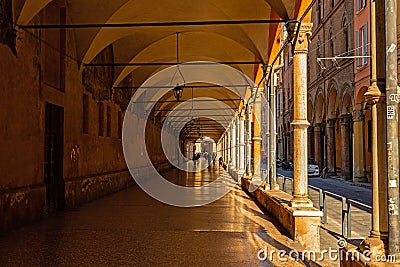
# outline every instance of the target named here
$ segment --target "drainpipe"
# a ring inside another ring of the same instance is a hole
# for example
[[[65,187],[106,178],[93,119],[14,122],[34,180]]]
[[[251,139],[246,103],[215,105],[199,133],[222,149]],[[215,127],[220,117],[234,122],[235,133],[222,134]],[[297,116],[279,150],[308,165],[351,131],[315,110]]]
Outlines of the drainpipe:
[[[385,8],[386,46],[386,88],[387,96],[386,100],[387,108],[387,163],[388,173],[388,207],[389,237],[388,248],[389,255],[395,256],[398,259],[400,259],[400,251],[399,204],[399,167],[398,122],[398,104],[397,69],[397,0],[385,0]]]

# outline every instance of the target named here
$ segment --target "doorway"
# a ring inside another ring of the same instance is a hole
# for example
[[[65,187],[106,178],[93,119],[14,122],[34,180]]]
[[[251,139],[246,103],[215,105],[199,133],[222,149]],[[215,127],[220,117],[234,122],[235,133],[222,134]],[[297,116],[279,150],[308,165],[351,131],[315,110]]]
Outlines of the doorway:
[[[46,102],[45,119],[45,133],[44,166],[44,180],[46,188],[46,203],[44,213],[50,214],[64,208],[65,200],[65,186],[63,178],[63,134],[64,108],[47,103]]]

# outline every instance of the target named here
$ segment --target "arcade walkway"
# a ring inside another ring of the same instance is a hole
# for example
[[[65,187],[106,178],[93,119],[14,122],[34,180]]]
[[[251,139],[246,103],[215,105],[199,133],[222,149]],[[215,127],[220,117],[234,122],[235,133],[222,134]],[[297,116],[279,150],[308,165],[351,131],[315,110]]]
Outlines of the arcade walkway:
[[[62,212],[33,224],[0,237],[0,266],[203,266],[287,266],[304,266],[304,263],[296,262],[280,263],[260,262],[257,257],[258,251],[266,246],[270,249],[281,250],[301,249],[298,245],[282,234],[269,216],[264,214],[250,198],[238,186],[222,199],[205,207],[193,208],[179,208],[165,205],[149,197],[137,185],[126,190],[85,205],[78,210]],[[194,186],[213,180],[220,171],[213,167],[195,175],[183,173],[179,176],[175,170],[165,174],[170,179],[177,176]]]

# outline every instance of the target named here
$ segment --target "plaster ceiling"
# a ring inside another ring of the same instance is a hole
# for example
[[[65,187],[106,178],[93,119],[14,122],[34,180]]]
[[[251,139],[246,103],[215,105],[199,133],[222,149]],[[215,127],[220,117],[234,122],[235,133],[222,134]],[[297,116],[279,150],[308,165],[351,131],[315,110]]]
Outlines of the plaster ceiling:
[[[112,44],[114,55],[114,62],[118,63],[159,62],[176,62],[176,33],[179,32],[179,62],[200,61],[225,62],[259,62],[268,63],[276,41],[277,31],[280,31],[280,25],[276,24],[207,25],[197,26],[190,25],[161,27],[157,26],[139,27],[126,27],[110,28],[104,27],[75,29],[76,48],[78,61],[84,64],[90,63],[103,49]],[[69,24],[103,24],[126,23],[181,22],[260,20],[280,19],[285,20],[297,18],[301,4],[311,1],[291,0],[188,0],[184,1],[172,0],[67,0]],[[120,66],[115,68],[114,86],[118,86],[125,77],[132,73],[134,80],[135,86],[139,86],[150,77],[168,66]],[[26,0],[17,21],[17,25],[27,25],[44,8],[53,0]],[[228,90],[217,90],[213,88],[205,89],[198,93],[198,97],[221,98],[237,98]],[[232,67],[242,72],[254,81],[259,65],[233,64]],[[163,96],[164,100],[173,100],[174,96],[170,93]],[[176,104],[164,105],[158,107],[172,109]],[[239,99],[228,104],[233,107],[239,105]],[[217,136],[223,133],[219,131],[214,137],[218,140]]]

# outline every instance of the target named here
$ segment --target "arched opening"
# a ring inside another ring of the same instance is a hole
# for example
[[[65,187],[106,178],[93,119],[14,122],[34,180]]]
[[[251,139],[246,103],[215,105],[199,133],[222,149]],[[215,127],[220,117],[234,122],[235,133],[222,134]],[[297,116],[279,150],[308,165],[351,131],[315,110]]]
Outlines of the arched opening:
[[[308,158],[309,162],[313,162],[315,161],[314,148],[314,129],[313,125],[314,117],[314,110],[313,103],[311,98],[308,99],[307,108],[307,118],[308,120],[311,125],[308,129]]]
[[[361,182],[366,181],[371,182],[372,176],[372,123],[371,108],[365,99],[364,95],[369,88],[365,86],[358,91],[355,101],[355,107],[353,113],[354,142],[354,179]]]
[[[343,98],[342,103],[340,119],[340,131],[341,139],[340,137],[341,157],[340,155],[341,163],[341,173],[342,179],[347,180],[352,179],[353,175],[353,124],[352,117],[353,107],[352,100],[348,92],[346,92]]]
[[[341,137],[339,117],[340,113],[339,112],[339,104],[337,90],[333,85],[330,90],[328,101],[327,126],[327,165],[328,171],[331,175],[335,175],[340,173],[341,165],[341,142],[340,144]]]
[[[324,154],[325,148],[325,123],[324,125],[325,117],[325,105],[323,95],[321,92],[318,93],[315,105],[314,131],[314,156],[315,161],[321,168],[326,166]]]

